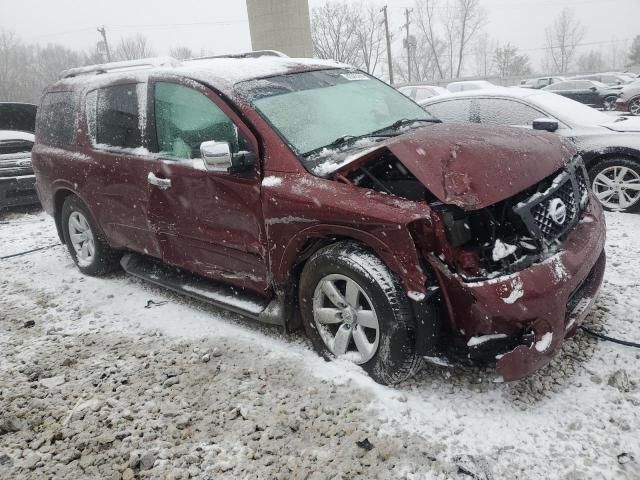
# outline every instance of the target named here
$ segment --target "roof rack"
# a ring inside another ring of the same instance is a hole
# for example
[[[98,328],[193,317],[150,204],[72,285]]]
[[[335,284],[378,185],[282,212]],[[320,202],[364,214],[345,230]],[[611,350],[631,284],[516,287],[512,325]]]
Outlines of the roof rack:
[[[92,74],[97,75],[117,71],[123,71],[139,69],[170,66],[172,67],[181,65],[180,61],[172,57],[156,57],[136,60],[114,62],[74,68],[62,71],[59,77],[63,79]]]
[[[203,60],[225,58],[235,58],[239,59],[248,58],[271,57],[289,58],[287,54],[274,50],[258,50],[254,51],[234,54],[228,54],[208,56],[199,57],[191,59],[194,61],[199,60]]]

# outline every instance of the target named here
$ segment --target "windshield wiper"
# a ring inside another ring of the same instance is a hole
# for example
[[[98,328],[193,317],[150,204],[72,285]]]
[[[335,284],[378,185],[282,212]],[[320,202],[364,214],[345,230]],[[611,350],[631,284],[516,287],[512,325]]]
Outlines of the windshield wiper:
[[[437,123],[441,123],[441,120],[434,118],[429,119],[425,118],[417,118],[411,119],[407,118],[403,118],[386,127],[385,127],[374,132],[372,135],[387,131],[388,130],[394,130],[399,128],[407,124],[416,122]]]

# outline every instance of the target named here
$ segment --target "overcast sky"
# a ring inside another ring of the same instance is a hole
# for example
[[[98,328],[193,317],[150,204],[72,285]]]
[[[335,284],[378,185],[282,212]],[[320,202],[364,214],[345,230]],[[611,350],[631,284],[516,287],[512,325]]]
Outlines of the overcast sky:
[[[186,45],[198,53],[203,48],[211,53],[226,53],[250,50],[250,39],[245,2],[241,0],[0,0],[0,28],[14,30],[25,42],[58,43],[78,49],[89,49],[99,40],[96,26],[105,24],[111,42],[114,46],[121,37],[140,32],[148,37],[157,54],[167,54],[171,46]],[[601,49],[605,54],[613,46],[626,46],[634,36],[640,34],[640,0],[481,0],[487,16],[486,32],[502,43],[510,42],[528,53],[536,65],[541,57],[544,43],[544,29],[566,5],[572,8],[588,29],[584,42],[595,44],[586,48]],[[398,39],[402,36],[403,8],[413,6],[413,0],[388,0],[393,35]],[[310,0],[311,7],[323,4],[324,0]],[[383,5],[384,1],[363,0],[376,5]]]

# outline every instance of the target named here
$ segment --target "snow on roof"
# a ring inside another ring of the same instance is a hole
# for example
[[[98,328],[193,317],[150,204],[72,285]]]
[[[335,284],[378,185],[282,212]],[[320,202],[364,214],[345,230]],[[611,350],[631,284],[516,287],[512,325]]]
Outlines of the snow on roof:
[[[142,82],[152,75],[163,75],[180,76],[211,85],[229,94],[233,86],[239,82],[297,72],[333,68],[354,68],[347,65],[328,60],[266,56],[255,58],[214,58],[185,61],[173,66],[161,66],[142,69],[119,71],[112,71],[91,75],[81,75],[60,80],[52,87],[81,86],[99,87],[112,82],[120,78],[128,78]]]
[[[448,98],[446,99],[469,97],[481,97],[485,96],[498,97],[521,98],[526,98],[538,95],[546,95],[551,93],[549,92],[543,92],[539,90],[515,87],[508,87],[496,86],[495,88],[489,89],[484,89],[470,90],[452,93],[445,96],[441,96],[433,97],[425,101],[425,103],[430,103],[441,98]]]

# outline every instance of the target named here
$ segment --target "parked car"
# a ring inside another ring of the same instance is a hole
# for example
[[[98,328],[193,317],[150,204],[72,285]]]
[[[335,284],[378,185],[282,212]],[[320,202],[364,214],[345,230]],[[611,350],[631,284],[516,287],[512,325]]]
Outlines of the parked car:
[[[415,101],[419,102],[435,96],[441,95],[445,95],[450,92],[445,88],[437,86],[419,85],[409,85],[398,88],[398,90],[407,96]]]
[[[515,126],[550,131],[572,140],[576,145],[589,173],[593,190],[600,201],[607,209],[628,212],[640,210],[640,121],[623,117],[613,117],[568,99],[546,92],[521,89],[497,89],[490,92],[470,92],[452,95],[448,98],[439,98],[423,103],[425,109],[445,122],[468,122],[491,126]]]
[[[554,76],[549,77],[541,77],[528,80],[522,80],[520,87],[525,88],[540,89],[553,84],[565,81],[565,77]]]
[[[599,82],[603,84],[607,85],[611,87],[618,87],[620,88],[625,85],[632,82],[634,79],[631,77],[622,74],[608,73],[601,73],[603,74],[598,74],[582,75],[573,77],[569,80],[589,80]]]
[[[519,379],[546,365],[588,312],[602,280],[605,263],[603,211],[588,190],[586,172],[571,143],[553,134],[495,128],[443,125],[396,89],[358,70],[327,61],[274,58],[221,58],[174,65],[148,60],[72,70],[46,90],[38,116],[34,159],[39,195],[80,271],[99,276],[121,265],[133,275],[256,319],[294,329],[302,323],[316,350],[325,358],[342,357],[359,364],[377,381],[390,384],[409,377],[424,357],[470,358],[492,363],[505,381]]]
[[[568,80],[563,82],[559,82],[542,89],[556,94],[561,95],[589,106],[606,110],[614,110],[619,91],[602,83],[590,80]]]
[[[460,81],[449,83],[446,87],[448,91],[453,93],[456,92],[473,90],[486,89],[496,88],[497,86],[487,81]]]
[[[35,179],[31,165],[31,151],[34,141],[36,105],[22,103],[0,102],[0,210],[12,207],[37,204],[38,200],[34,185]]]
[[[626,86],[621,90],[616,102],[616,110],[630,113],[636,116],[640,116],[640,80],[638,80]]]

